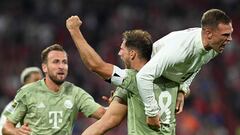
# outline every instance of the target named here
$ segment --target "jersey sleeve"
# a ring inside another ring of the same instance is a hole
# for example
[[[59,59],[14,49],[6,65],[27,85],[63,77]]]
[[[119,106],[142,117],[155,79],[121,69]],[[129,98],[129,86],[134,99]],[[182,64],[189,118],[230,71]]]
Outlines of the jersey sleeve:
[[[2,131],[3,126],[6,121],[6,116],[2,115],[1,115],[0,124],[0,130]]]
[[[18,92],[11,104],[7,109],[6,112],[7,110],[7,116],[6,114],[7,119],[15,124],[16,124],[21,121],[22,121],[25,115],[27,110],[27,105],[26,107],[27,101],[27,92],[26,92],[23,90],[22,90]]]
[[[113,67],[113,71],[112,75],[110,79],[110,83],[111,83],[116,86],[122,85],[123,82],[126,76],[126,70],[124,69],[122,69],[114,65]]]
[[[114,71],[113,69],[112,77],[110,79],[111,84],[116,85],[114,86],[120,87],[124,89],[130,90],[132,88],[128,88],[132,85],[129,85],[134,82],[136,75],[137,74],[132,75],[131,72],[132,74],[131,70],[132,71],[131,69],[120,69],[119,67],[115,66],[114,67]],[[134,71],[133,73],[135,73]]]
[[[117,87],[115,93],[114,91],[113,99],[114,97],[118,97],[121,98],[126,104],[127,102],[127,90],[125,89],[123,89],[119,87]]]
[[[3,126],[6,121],[6,113],[7,107],[8,109],[11,105],[11,102],[9,103],[8,104],[4,109],[1,115],[0,122],[0,131],[2,131]]]
[[[80,92],[78,92],[77,99],[76,103],[77,101],[78,105],[77,104],[79,112],[81,112],[87,117],[88,117],[94,113],[94,111],[95,113],[100,106],[101,108],[101,105],[100,105],[94,101],[93,97],[82,89],[81,88]]]
[[[5,119],[7,115],[11,114],[12,106],[13,101],[11,101],[11,103],[10,101],[4,109],[2,113],[2,117],[5,117]]]
[[[189,89],[190,85],[197,74],[200,70],[201,69],[198,70],[191,75],[186,81],[181,84],[180,85],[179,90],[184,92],[185,96],[190,94],[190,87]]]
[[[177,56],[176,52],[178,52],[174,46],[163,46],[162,49],[159,50],[141,69],[137,74],[136,78],[137,80],[137,84],[139,92],[140,95],[143,101],[145,108],[145,114],[148,116],[155,116],[158,114],[159,110],[158,104],[155,98],[155,93],[154,95],[153,89],[154,83],[153,83],[155,79],[160,77],[166,69],[170,67],[176,63],[180,58],[181,57],[175,57]]]

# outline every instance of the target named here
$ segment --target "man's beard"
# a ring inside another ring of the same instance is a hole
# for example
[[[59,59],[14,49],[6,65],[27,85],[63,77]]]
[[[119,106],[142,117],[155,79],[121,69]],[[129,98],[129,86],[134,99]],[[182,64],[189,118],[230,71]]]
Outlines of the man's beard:
[[[130,69],[131,67],[129,60],[128,62],[127,60],[124,64],[126,69]]]
[[[60,85],[65,81],[65,77],[63,80],[56,79],[58,78],[51,75],[49,75],[49,77],[55,84]]]

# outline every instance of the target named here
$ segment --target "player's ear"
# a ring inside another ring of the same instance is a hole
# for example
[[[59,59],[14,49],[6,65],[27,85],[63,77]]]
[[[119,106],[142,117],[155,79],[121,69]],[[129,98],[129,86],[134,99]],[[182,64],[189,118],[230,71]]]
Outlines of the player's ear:
[[[137,55],[135,50],[131,50],[130,53],[130,57],[132,61],[136,56]]]
[[[42,63],[42,69],[45,74],[47,71],[47,65],[44,63]]]
[[[213,30],[210,28],[204,28],[204,30],[208,39],[212,39],[213,34]]]

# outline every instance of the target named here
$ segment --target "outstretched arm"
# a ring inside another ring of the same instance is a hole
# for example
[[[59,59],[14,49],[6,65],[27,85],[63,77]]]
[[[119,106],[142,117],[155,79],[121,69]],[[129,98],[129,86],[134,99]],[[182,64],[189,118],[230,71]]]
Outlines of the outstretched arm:
[[[119,100],[121,100],[120,98],[116,97],[115,97],[110,105],[108,109],[105,113],[102,118],[87,128],[82,134],[83,135],[100,135],[104,134],[104,133],[120,124],[121,122],[124,118],[127,112],[127,105],[123,104],[121,104]]]
[[[109,63],[106,63],[87,42],[83,36],[79,28],[81,26],[82,22],[79,18],[78,16],[72,16],[66,20],[66,26],[77,48],[81,58],[83,62],[89,70],[90,70],[96,73],[105,79],[109,79],[111,76],[113,72],[113,65]]]

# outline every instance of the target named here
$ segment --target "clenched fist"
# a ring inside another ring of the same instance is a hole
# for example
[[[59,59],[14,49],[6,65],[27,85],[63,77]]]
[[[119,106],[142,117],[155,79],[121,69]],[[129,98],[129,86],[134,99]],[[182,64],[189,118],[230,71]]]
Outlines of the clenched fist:
[[[81,26],[82,22],[79,18],[78,16],[73,16],[69,17],[66,21],[66,26],[68,30],[80,29],[78,28]]]

